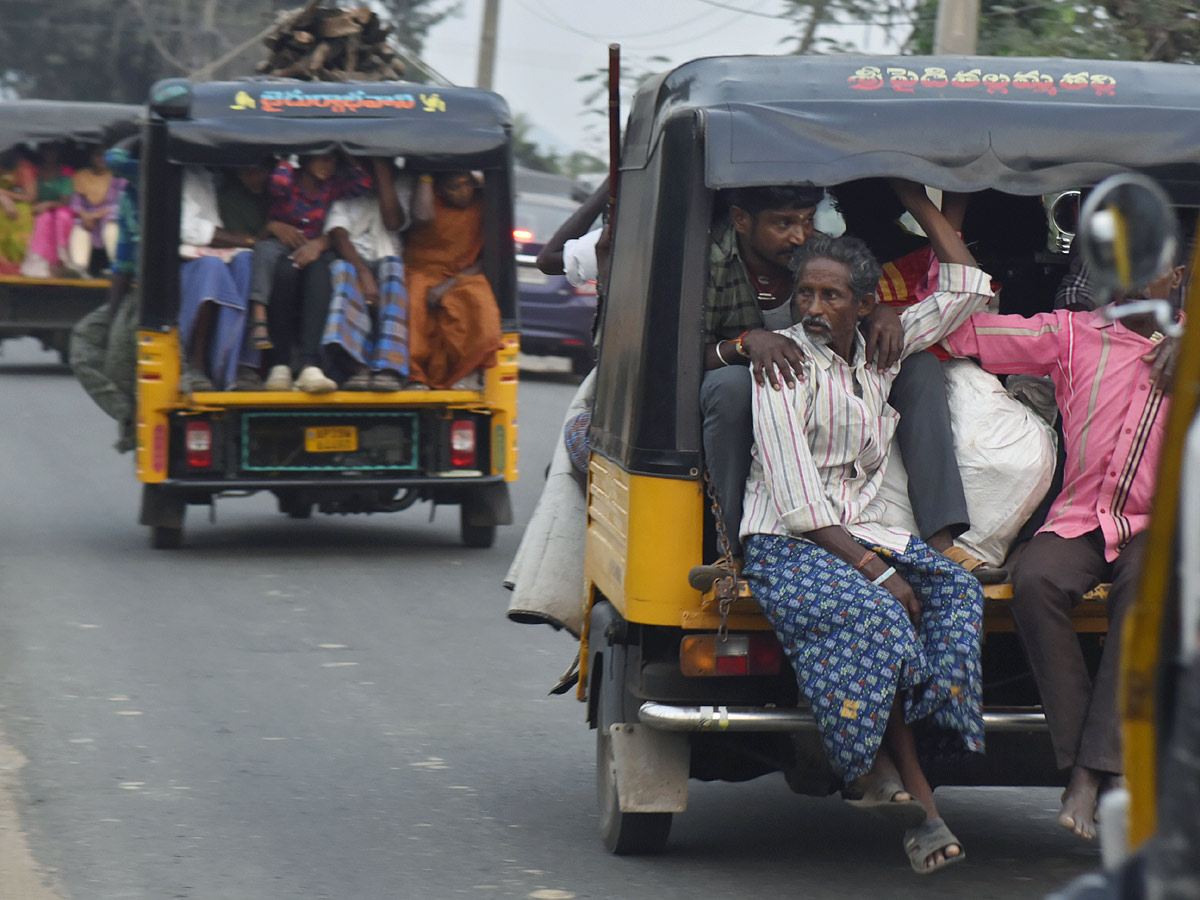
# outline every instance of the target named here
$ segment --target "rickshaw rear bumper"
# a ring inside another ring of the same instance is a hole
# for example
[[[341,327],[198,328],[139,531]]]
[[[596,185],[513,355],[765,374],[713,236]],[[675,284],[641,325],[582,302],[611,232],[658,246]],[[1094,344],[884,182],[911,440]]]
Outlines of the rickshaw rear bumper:
[[[165,487],[182,490],[233,491],[247,491],[281,489],[398,488],[437,487],[441,488],[474,487],[502,484],[506,481],[504,474],[494,474],[471,476],[456,475],[436,476],[394,476],[362,477],[355,474],[344,475],[340,474],[311,477],[257,478],[168,478],[159,483]]]
[[[724,706],[687,706],[648,701],[642,703],[638,712],[638,720],[647,727],[670,732],[699,732],[718,733],[741,732],[778,733],[816,733],[817,724],[810,709]],[[1039,707],[984,710],[983,716],[987,733],[1041,733],[1047,730],[1044,714]]]

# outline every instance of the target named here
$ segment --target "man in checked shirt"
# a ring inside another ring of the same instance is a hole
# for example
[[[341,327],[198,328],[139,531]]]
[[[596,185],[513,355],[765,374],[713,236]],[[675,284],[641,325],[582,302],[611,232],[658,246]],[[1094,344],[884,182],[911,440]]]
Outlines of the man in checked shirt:
[[[1017,555],[1013,575],[1013,615],[1043,701],[1057,763],[1072,770],[1058,822],[1088,840],[1095,836],[1095,814],[1099,793],[1118,782],[1123,771],[1117,712],[1117,694],[1121,625],[1135,593],[1168,409],[1168,392],[1176,342],[1158,332],[1151,314],[1110,320],[1101,309],[1094,311],[1057,310],[1029,317],[978,313],[944,342],[954,355],[978,358],[984,369],[998,374],[1019,373],[1051,377],[1062,418],[1066,461],[1063,487],[1041,529]],[[1110,580],[1112,584],[1107,600],[1109,629],[1096,679],[1090,676],[1069,613],[1090,589]],[[1166,299],[1182,283],[1184,265],[1174,265],[1136,295],[1113,299],[1114,305],[1145,298]]]

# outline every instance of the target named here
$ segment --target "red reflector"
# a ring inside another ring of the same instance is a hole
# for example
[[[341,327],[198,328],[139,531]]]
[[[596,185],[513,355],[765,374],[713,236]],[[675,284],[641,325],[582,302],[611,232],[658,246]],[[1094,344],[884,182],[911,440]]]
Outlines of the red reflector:
[[[450,433],[450,462],[453,467],[473,467],[475,463],[476,444],[474,423],[469,420],[457,420],[452,423]]]
[[[563,339],[562,344],[566,346],[584,346],[584,342],[578,339],[574,339],[566,338],[568,339]]]
[[[212,436],[211,425],[205,421],[189,421],[185,426],[185,445],[187,465],[192,468],[209,468],[212,464]]]
[[[166,467],[167,449],[167,428],[165,424],[158,424],[154,426],[152,442],[152,464],[155,471],[160,472],[165,471]]]
[[[716,672],[720,675],[745,675],[749,673],[748,658],[745,656],[724,656],[718,655],[716,659]]]
[[[513,238],[515,242],[522,243],[528,243],[532,241],[534,236],[531,230],[524,229],[513,229]]]

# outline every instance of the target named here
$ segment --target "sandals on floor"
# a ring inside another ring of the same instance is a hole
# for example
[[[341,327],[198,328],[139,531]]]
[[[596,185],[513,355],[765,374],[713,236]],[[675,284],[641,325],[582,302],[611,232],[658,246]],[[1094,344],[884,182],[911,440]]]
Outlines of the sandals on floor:
[[[979,559],[960,547],[953,545],[941,554],[973,574],[981,584],[996,584],[1008,581],[1009,574],[1006,568],[993,566]]]
[[[906,830],[904,838],[904,848],[914,872],[924,875],[933,873],[965,859],[965,851],[962,844],[948,828],[942,818],[927,821],[919,826]],[[936,852],[953,845],[958,847],[960,852],[955,856],[945,856],[943,860],[926,867],[925,860]]]
[[[182,373],[179,383],[180,393],[189,394],[200,392],[210,392],[215,391],[215,387],[206,374],[201,371],[189,368]]]
[[[919,802],[910,796],[908,801],[898,801],[892,800],[898,792],[908,793],[900,779],[894,776],[885,776],[866,784],[860,795],[843,792],[843,796],[848,804],[856,808],[897,815],[908,829],[919,825],[926,820],[926,812]]]
[[[350,391],[370,391],[375,389],[371,375],[368,371],[363,371],[352,376],[343,383],[342,389]]]
[[[404,386],[403,382],[397,374],[389,371],[381,371],[376,373],[370,378],[371,389],[375,391],[386,392],[392,392],[401,390]]]

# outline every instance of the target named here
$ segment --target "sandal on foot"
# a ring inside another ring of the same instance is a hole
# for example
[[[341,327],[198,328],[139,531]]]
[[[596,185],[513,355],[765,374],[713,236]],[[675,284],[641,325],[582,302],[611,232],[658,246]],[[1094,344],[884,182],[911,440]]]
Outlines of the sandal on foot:
[[[863,785],[861,793],[848,794],[843,791],[843,796],[847,803],[856,808],[897,814],[907,828],[914,828],[924,822],[927,817],[923,806],[910,795],[908,800],[898,802],[894,799],[897,794],[908,793],[900,779],[894,776],[883,776]]]
[[[260,375],[253,367],[239,364],[233,390],[238,391],[259,391],[263,390],[263,381]]]
[[[274,346],[269,334],[268,325],[266,321],[256,321],[251,323],[251,328],[250,335],[252,347],[257,350],[269,350]]]
[[[904,847],[912,868],[917,874],[930,874],[965,859],[965,852],[961,843],[948,828],[942,818],[928,820],[920,826],[906,830],[904,838]],[[927,866],[925,860],[939,851],[943,851],[950,846],[957,846],[960,852],[954,856],[944,856],[943,860]]]
[[[404,386],[400,377],[395,373],[388,371],[381,371],[374,374],[371,378],[371,389],[375,391],[386,392],[400,391]]]
[[[215,391],[215,387],[209,378],[202,371],[190,368],[182,373],[179,384],[180,393],[190,394],[198,392],[210,392]]]
[[[953,545],[941,554],[959,565],[970,573],[982,584],[996,584],[1006,582],[1009,576],[1007,569],[1003,567],[997,567],[977,558],[962,548]]]
[[[713,563],[695,566],[690,569],[687,577],[689,586],[702,593],[709,591],[717,580],[729,577],[734,574],[741,574],[743,563],[742,557],[733,557],[732,561],[727,557],[722,557]]]
[[[349,391],[370,391],[375,389],[371,375],[368,371],[363,371],[352,376],[343,383],[342,388]]]

